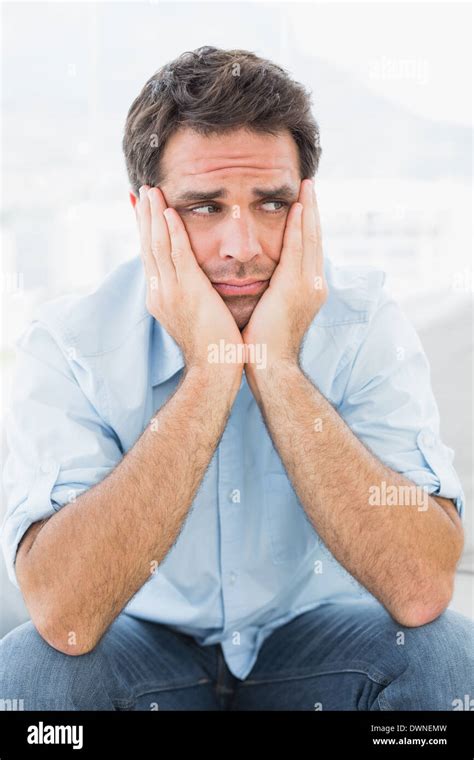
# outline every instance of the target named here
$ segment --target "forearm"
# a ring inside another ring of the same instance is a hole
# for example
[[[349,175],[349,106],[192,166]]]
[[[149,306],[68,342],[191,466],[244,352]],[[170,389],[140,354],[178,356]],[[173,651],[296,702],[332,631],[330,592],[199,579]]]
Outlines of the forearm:
[[[408,506],[402,502],[397,505],[374,504],[370,497],[374,487],[382,489],[383,485],[399,487],[414,486],[407,479],[383,465],[357,438],[331,405],[298,368],[282,365],[264,373],[254,372],[251,382],[271,436],[309,519],[335,558],[397,618],[408,625],[420,615],[419,609],[424,605],[423,615],[432,607],[434,616],[450,596],[454,570],[462,548],[455,525],[441,507],[420,488],[415,505]]]
[[[27,605],[38,629],[51,645],[70,654],[80,654],[91,649],[130,599],[150,577],[150,573],[160,564],[177,538],[222,433],[241,379],[227,372],[186,374],[175,393],[154,417],[136,443],[110,475],[52,516],[38,533],[27,555],[20,581]]]

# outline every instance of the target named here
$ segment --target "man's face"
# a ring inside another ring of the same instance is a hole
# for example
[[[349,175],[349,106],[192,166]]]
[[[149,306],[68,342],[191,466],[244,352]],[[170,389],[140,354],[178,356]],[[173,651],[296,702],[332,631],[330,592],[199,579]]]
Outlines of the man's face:
[[[160,186],[168,205],[176,209],[183,221],[193,250],[199,264],[232,313],[240,330],[245,326],[268,284],[280,257],[287,215],[291,204],[298,199],[300,182],[298,149],[289,132],[283,132],[278,136],[258,134],[241,129],[229,134],[203,137],[186,128],[173,134],[165,148],[162,159],[162,170],[165,180]]]

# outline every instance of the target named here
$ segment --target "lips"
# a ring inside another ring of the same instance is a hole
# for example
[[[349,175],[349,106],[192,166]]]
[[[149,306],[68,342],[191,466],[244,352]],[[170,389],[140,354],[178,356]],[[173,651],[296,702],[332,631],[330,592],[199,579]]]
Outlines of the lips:
[[[224,282],[213,282],[212,285],[221,295],[256,295],[262,292],[268,285],[269,280],[262,280],[248,279],[244,280],[230,279]]]

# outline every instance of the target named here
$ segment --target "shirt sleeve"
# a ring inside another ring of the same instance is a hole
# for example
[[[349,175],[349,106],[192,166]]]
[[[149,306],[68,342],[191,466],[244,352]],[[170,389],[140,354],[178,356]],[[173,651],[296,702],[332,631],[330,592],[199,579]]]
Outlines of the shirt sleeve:
[[[342,404],[339,411],[356,436],[387,466],[431,494],[442,496],[454,501],[460,517],[464,517],[464,493],[458,476],[453,466],[454,451],[443,444],[440,435],[440,416],[431,385],[429,364],[416,331],[396,302],[384,292],[372,317],[366,334],[352,362]]]
[[[46,325],[34,320],[17,341],[17,359],[12,386],[11,398],[5,421],[7,453],[3,471],[3,484],[6,501],[5,515],[0,531],[0,540],[10,580],[19,588],[15,567],[17,549],[22,537],[31,524],[50,516],[101,480],[115,467],[122,457],[119,442],[113,431],[103,420],[94,405],[84,393],[71,368],[71,363]]]

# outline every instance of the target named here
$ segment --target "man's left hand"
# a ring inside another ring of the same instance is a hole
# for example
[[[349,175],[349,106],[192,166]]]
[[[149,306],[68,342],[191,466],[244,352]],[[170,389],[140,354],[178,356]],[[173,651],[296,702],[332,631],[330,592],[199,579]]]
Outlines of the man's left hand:
[[[298,200],[290,209],[287,219],[280,260],[271,278],[269,286],[260,300],[242,334],[245,343],[250,346],[265,346],[265,364],[255,365],[249,362],[244,368],[248,376],[257,374],[279,363],[297,366],[302,340],[313,319],[327,299],[328,290],[324,275],[321,229],[315,190],[312,180],[305,179],[301,182]],[[253,356],[249,349],[247,356]]]

